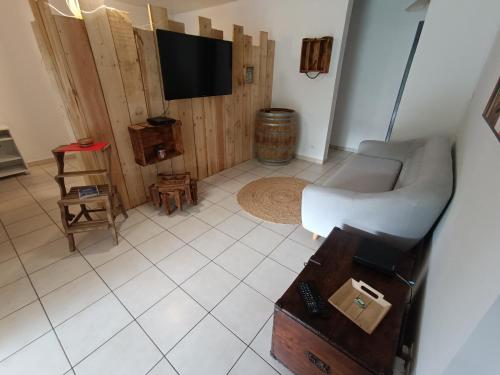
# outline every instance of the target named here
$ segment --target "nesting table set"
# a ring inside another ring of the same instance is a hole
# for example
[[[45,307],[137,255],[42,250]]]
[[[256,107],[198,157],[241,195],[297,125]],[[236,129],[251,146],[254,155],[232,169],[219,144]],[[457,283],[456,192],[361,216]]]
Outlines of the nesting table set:
[[[169,215],[178,208],[181,210],[183,209],[183,199],[185,199],[188,204],[197,204],[197,180],[191,177],[189,172],[185,173],[179,174],[159,174],[156,183],[149,186],[151,200],[157,209],[163,204],[166,215]],[[173,210],[170,203],[173,198],[175,205]]]

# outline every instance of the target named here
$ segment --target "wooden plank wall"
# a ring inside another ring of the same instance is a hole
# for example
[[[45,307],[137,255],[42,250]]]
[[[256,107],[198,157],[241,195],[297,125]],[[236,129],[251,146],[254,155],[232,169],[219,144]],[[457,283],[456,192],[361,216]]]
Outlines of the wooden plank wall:
[[[41,45],[47,65],[53,70],[73,128],[77,137],[90,136],[113,143],[113,156],[114,180],[128,208],[147,202],[148,187],[154,180],[157,172],[171,173],[189,171],[193,176],[202,179],[253,157],[255,116],[259,108],[271,105],[274,56],[274,41],[268,40],[267,32],[260,32],[260,46],[254,46],[251,37],[245,34],[242,26],[233,25],[233,94],[225,96],[164,101],[155,30],[162,29],[184,33],[184,24],[168,19],[168,9],[149,5],[150,30],[134,28],[127,14],[116,9],[104,8],[97,9],[95,0],[80,0],[81,9],[95,11],[83,14],[83,20],[52,15],[45,0],[29,0],[35,16],[34,30]],[[182,121],[184,155],[147,167],[140,167],[135,163],[128,131],[128,125],[144,122],[147,117],[165,114]],[[199,17],[199,35],[223,40],[223,31],[212,28],[211,19]],[[251,85],[244,82],[246,66],[254,66],[254,81]],[[86,166],[91,167],[100,161],[91,159],[85,161]]]

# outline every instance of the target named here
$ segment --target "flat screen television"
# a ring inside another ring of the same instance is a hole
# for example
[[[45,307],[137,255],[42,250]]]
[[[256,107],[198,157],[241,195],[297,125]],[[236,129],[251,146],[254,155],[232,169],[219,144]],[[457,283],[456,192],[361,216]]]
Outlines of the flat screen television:
[[[190,35],[162,30],[157,30],[158,46],[164,91],[165,100],[181,99],[210,96],[229,95],[232,93],[232,42]]]

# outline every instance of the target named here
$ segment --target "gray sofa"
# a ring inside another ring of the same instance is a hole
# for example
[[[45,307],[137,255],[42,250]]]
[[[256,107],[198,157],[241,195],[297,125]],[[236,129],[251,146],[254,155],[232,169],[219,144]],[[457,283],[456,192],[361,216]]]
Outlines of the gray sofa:
[[[450,142],[447,138],[436,137],[431,139],[400,142],[363,141],[359,146],[358,153],[350,157],[342,167],[328,180],[322,186],[310,185],[304,189],[302,199],[302,225],[308,230],[318,235],[325,237],[336,227],[375,236],[402,250],[408,250],[424,237],[440,215],[451,197],[453,188],[453,168]]]

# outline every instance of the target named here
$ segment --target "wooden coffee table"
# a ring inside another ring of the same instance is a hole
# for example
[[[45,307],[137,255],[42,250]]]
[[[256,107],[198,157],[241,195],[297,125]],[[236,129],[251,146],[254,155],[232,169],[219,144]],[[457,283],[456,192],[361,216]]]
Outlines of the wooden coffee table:
[[[275,310],[271,353],[275,358],[296,374],[333,374],[338,375],[391,374],[399,343],[400,334],[409,298],[409,287],[397,278],[380,273],[353,262],[352,258],[363,238],[335,228],[293,283],[275,305]],[[307,311],[298,292],[298,284],[302,281],[310,281],[325,301],[351,277],[365,282],[385,295],[385,299],[392,304],[392,308],[371,335],[367,334],[332,306],[330,318],[312,317]],[[413,270],[414,260],[411,254],[405,253],[398,270],[403,277],[410,278]]]

